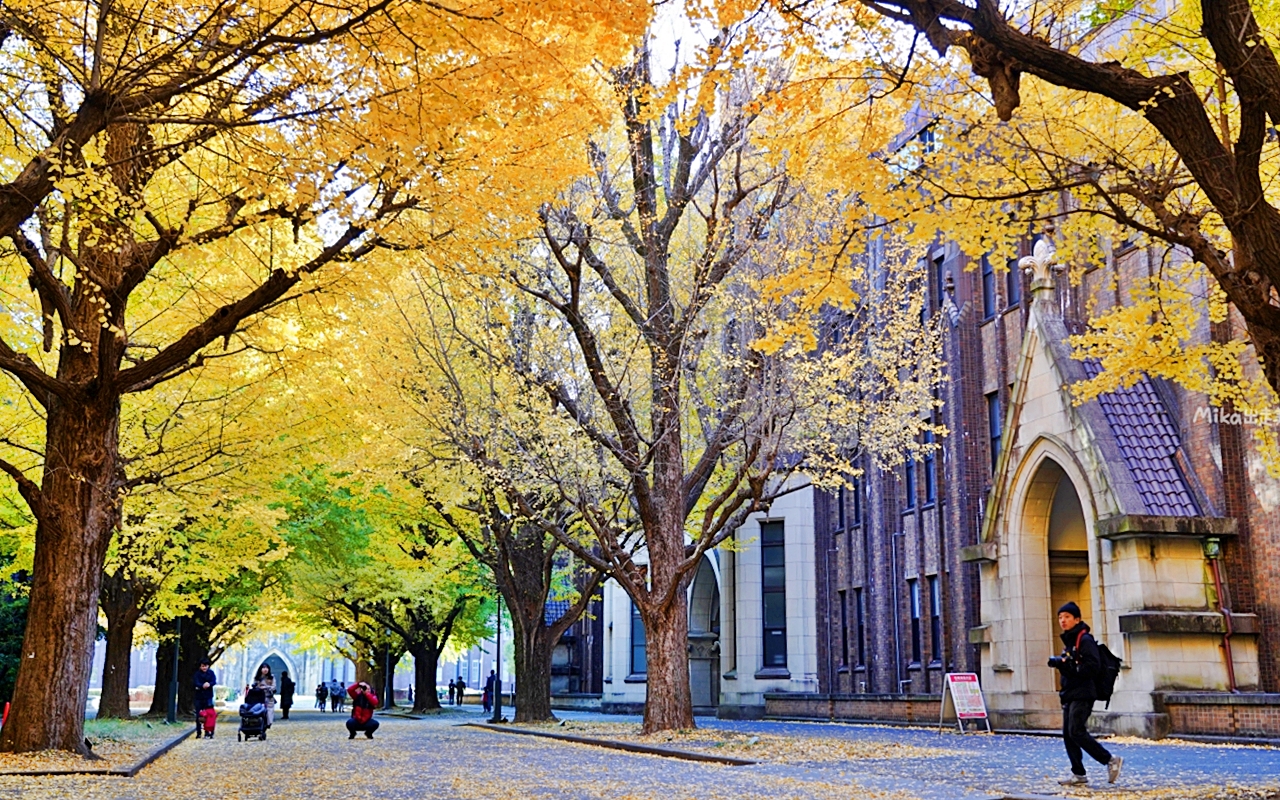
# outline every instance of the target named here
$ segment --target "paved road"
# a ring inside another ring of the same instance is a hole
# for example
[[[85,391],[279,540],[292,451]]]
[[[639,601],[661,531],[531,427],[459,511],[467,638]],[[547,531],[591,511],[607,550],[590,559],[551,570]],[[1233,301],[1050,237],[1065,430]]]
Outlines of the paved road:
[[[868,799],[974,800],[1005,792],[1051,792],[1064,760],[1058,742],[1030,737],[941,736],[923,731],[834,725],[704,722],[709,725],[772,733],[849,736],[934,746],[940,742],[965,754],[958,758],[909,759],[811,767],[776,765],[731,767],[685,762],[458,727],[460,721],[480,719],[478,712],[462,711],[426,720],[385,719],[376,739],[348,741],[342,723],[346,716],[295,710],[294,719],[277,722],[266,742],[237,743],[233,726],[224,719],[215,740],[188,741],[132,779],[90,777],[0,778],[0,798],[115,800],[236,800],[258,798],[382,799],[451,798],[669,800],[674,797],[713,800]],[[1280,751],[1125,743],[1126,786],[1137,789],[1173,786],[1192,788],[1223,784],[1228,779],[1250,785],[1275,781],[1280,774]],[[1136,798],[1136,793],[1108,792],[1108,800]]]

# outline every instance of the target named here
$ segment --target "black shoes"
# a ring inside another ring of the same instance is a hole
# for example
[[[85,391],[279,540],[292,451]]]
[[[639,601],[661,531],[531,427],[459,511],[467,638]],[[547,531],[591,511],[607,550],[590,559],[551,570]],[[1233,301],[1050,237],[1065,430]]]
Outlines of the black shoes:
[[[371,739],[374,738],[373,732],[371,731],[366,731],[365,735],[367,739]]]
[[[354,740],[356,735],[354,731],[350,731],[352,732],[349,732],[349,740]]]

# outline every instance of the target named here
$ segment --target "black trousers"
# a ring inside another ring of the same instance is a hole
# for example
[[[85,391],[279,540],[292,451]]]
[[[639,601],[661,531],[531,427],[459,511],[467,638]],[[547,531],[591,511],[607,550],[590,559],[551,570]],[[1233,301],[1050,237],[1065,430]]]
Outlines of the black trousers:
[[[353,734],[357,732],[366,732],[371,733],[376,731],[380,726],[380,722],[376,719],[371,719],[367,722],[362,724],[358,722],[353,718],[349,718],[346,722],[346,726],[349,732]]]
[[[1094,701],[1090,700],[1069,701],[1063,705],[1063,738],[1073,774],[1084,776],[1086,772],[1083,763],[1082,753],[1086,753],[1099,763],[1106,765],[1111,759],[1111,754],[1087,731],[1087,722],[1092,712]]]

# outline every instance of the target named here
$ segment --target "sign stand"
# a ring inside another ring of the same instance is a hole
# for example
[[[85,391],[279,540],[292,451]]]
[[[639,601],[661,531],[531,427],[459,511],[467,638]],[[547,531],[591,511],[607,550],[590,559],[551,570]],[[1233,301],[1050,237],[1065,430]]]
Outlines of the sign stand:
[[[939,732],[941,732],[949,709],[955,716],[961,734],[966,732],[965,720],[983,720],[988,733],[992,732],[981,688],[978,681],[978,675],[974,673],[949,673],[945,676],[939,724]]]

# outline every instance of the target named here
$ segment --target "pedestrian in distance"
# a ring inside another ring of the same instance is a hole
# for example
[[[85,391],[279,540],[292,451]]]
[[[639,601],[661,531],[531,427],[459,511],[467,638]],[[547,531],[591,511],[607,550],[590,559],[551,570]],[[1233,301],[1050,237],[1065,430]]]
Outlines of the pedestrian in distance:
[[[455,705],[456,685],[455,681],[451,679],[448,685],[447,694],[449,706]]]
[[[289,675],[288,670],[282,670],[280,685],[280,705],[282,713],[282,719],[288,719],[296,690],[296,685]]]
[[[269,729],[273,723],[276,700],[276,681],[270,667],[266,662],[260,665],[251,688],[264,690],[264,704],[266,708],[267,720],[266,725]]]
[[[349,687],[348,691],[352,702],[351,717],[347,720],[346,725],[349,735],[349,740],[355,738],[357,732],[364,732],[367,739],[372,739],[374,733],[380,726],[379,721],[373,718],[374,711],[378,703],[378,698],[367,683],[357,682]]]
[[[347,689],[339,682],[334,680],[330,690],[330,696],[332,704],[332,710],[339,712],[344,711],[347,698]]]
[[[482,698],[482,704],[484,712],[488,713],[492,711],[494,693],[495,689],[496,673],[492,669],[486,680]]]
[[[465,695],[466,683],[460,676],[456,680],[457,687],[456,698],[456,704],[459,706],[463,705]]]
[[[216,674],[211,668],[210,659],[206,657],[202,659],[193,677],[194,691],[194,705],[196,713],[196,738],[213,738],[216,719],[216,711],[214,707],[214,688],[217,682]]]
[[[1097,763],[1107,766],[1108,783],[1115,783],[1119,776],[1123,761],[1122,757],[1114,756],[1087,731],[1087,724],[1097,697],[1095,678],[1102,671],[1102,662],[1098,644],[1090,632],[1090,627],[1082,620],[1079,606],[1074,602],[1067,602],[1057,610],[1064,650],[1061,655],[1050,658],[1047,665],[1059,671],[1061,678],[1060,698],[1063,710],[1063,739],[1070,763],[1072,773],[1058,782],[1064,786],[1076,786],[1088,784],[1082,754],[1087,752]]]
[[[317,685],[315,690],[316,708],[324,712],[326,709],[329,693],[328,686],[322,682]]]

